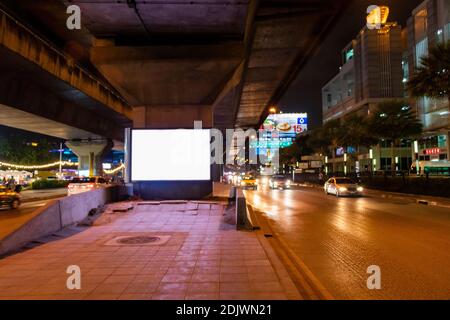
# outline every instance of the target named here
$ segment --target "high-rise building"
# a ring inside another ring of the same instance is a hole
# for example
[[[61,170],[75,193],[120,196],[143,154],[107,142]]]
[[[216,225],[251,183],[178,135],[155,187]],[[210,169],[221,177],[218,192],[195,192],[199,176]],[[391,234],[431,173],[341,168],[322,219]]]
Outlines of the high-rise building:
[[[404,97],[404,91],[402,65],[403,50],[402,45],[402,28],[396,23],[386,23],[379,29],[369,29],[365,26],[352,42],[347,45],[342,51],[342,65],[338,74],[322,88],[323,108],[323,121],[326,122],[332,119],[340,118],[347,114],[355,112],[366,115],[380,102]]]
[[[407,64],[403,66],[409,70],[405,80],[414,73],[417,67],[421,65],[421,58],[427,55],[430,48],[440,42],[446,41],[450,41],[450,0],[427,0],[413,10],[412,15],[408,20],[407,27],[407,51],[406,49]],[[422,138],[418,142],[418,152],[419,160],[428,160],[449,159],[450,150],[449,141],[450,119],[448,99],[432,99],[425,97],[411,100],[415,105],[418,115],[424,126],[424,133]]]
[[[380,25],[381,28],[369,29],[366,25],[357,35],[342,51],[342,65],[337,75],[322,88],[323,110],[323,123],[334,119],[340,119],[355,113],[366,117],[382,102],[405,97],[404,63],[405,33],[397,23],[390,22]],[[390,141],[383,141],[380,145],[370,150],[360,149],[360,154],[351,157],[354,161],[349,161],[347,155],[357,151],[353,148],[349,150],[337,149],[334,160],[327,159],[329,170],[332,166],[331,161],[336,161],[335,168],[339,171],[349,171],[390,170],[392,165]],[[403,170],[408,170],[412,163],[411,143],[403,140],[401,146],[395,149],[397,168]]]

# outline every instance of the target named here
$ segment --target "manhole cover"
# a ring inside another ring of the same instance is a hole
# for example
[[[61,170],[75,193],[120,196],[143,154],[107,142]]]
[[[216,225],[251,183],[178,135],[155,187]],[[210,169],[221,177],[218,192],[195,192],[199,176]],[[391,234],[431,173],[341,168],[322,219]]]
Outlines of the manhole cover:
[[[123,244],[145,244],[160,241],[161,239],[160,237],[152,236],[131,236],[129,237],[121,238],[117,240],[118,243]]]
[[[159,246],[163,245],[168,242],[171,237],[170,235],[120,235],[122,236],[117,236],[107,241],[104,245],[111,246]]]

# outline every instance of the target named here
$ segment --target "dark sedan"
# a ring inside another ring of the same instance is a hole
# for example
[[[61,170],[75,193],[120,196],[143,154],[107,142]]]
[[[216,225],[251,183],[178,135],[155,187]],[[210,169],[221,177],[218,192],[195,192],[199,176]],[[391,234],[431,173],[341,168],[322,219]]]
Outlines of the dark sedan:
[[[2,208],[6,207],[12,209],[16,209],[20,206],[21,202],[19,193],[16,192],[4,186],[0,186],[0,208]]]

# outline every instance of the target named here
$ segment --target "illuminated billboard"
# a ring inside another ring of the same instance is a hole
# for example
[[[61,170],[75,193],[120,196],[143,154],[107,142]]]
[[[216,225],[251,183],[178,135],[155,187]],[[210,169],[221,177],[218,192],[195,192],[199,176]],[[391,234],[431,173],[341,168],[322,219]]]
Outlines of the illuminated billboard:
[[[260,135],[258,140],[251,143],[249,148],[256,148],[256,153],[259,155],[264,155],[268,156],[274,153],[274,149],[289,147],[293,142],[298,134],[307,131],[308,125],[308,120],[307,113],[287,113],[283,114],[272,114],[267,117],[260,129]]]
[[[272,114],[267,117],[262,126],[261,129],[272,132],[276,132],[280,138],[286,138],[290,137],[294,139],[297,134],[307,131],[308,118],[306,113],[288,113],[286,114]]]
[[[210,180],[210,130],[182,130],[133,130],[131,137],[131,177],[133,181],[195,181]]]

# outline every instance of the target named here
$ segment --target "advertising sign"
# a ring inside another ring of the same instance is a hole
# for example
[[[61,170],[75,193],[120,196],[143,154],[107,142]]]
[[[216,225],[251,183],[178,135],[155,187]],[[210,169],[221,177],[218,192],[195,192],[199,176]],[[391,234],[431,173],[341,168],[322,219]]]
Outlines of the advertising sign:
[[[273,114],[269,115],[262,125],[261,129],[268,131],[273,131],[277,132],[280,138],[284,138],[288,137],[293,138],[298,134],[307,131],[308,122],[308,118],[306,113],[289,113],[287,114]]]
[[[210,180],[210,134],[209,130],[152,130],[132,130],[131,155],[131,175],[133,181],[195,181]]]

